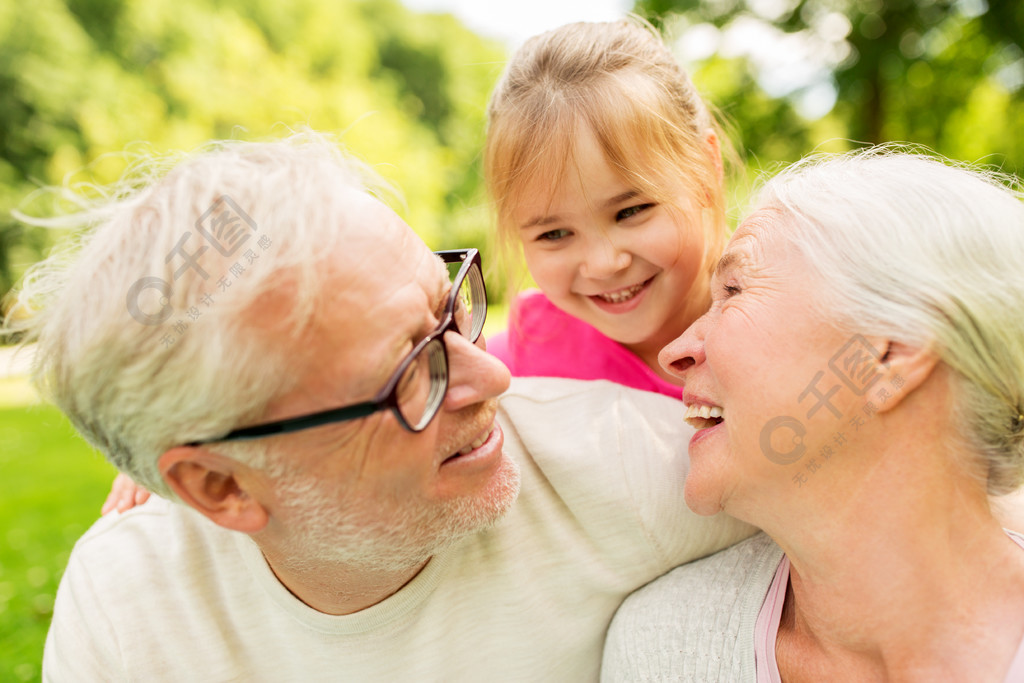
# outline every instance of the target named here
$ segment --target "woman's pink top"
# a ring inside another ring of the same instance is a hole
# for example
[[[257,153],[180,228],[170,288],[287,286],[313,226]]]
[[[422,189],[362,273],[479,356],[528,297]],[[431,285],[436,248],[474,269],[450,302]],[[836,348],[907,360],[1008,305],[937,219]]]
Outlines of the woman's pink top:
[[[620,344],[605,336],[595,328],[555,307],[541,291],[531,290],[520,294],[512,305],[508,330],[487,339],[487,350],[504,362],[514,376],[541,376],[593,380],[602,379],[639,389],[663,394],[681,400],[682,389],[661,378],[637,356]]]
[[[784,554],[757,618],[755,625],[755,666],[758,683],[782,683],[775,653],[778,630],[790,574],[790,562]],[[1007,683],[1018,683],[1024,680],[1024,640],[1022,640],[1004,680]],[[1024,538],[1014,532],[1007,532],[1011,539],[1024,549]]]

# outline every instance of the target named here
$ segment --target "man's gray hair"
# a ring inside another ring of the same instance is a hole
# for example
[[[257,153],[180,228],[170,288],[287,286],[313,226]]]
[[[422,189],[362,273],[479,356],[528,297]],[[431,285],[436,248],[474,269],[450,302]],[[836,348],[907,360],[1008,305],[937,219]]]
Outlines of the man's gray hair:
[[[219,435],[260,416],[269,400],[291,386],[289,349],[282,348],[281,339],[300,337],[310,326],[320,298],[332,295],[317,286],[328,260],[354,231],[373,230],[373,226],[352,224],[351,193],[387,194],[388,188],[371,170],[350,157],[325,135],[307,131],[276,142],[218,141],[183,159],[142,159],[98,201],[63,188],[59,192],[78,206],[75,214],[32,223],[80,228],[74,243],[30,269],[8,316],[7,328],[24,332],[26,342],[36,342],[33,378],[38,388],[63,410],[86,439],[135,480],[160,495],[171,495],[157,470],[157,458],[170,447]],[[235,444],[218,448],[262,466],[262,449],[253,445]],[[273,340],[252,330],[274,330]]]
[[[768,182],[757,199],[758,208],[774,208],[795,220],[787,221],[785,233],[822,279],[821,314],[846,330],[920,346],[931,345],[955,375],[953,420],[967,449],[978,455],[987,471],[987,488],[993,495],[1013,491],[1024,481],[1024,250],[1024,205],[1019,181],[995,172],[955,164],[926,155],[884,147],[831,157],[815,157],[798,164]]]

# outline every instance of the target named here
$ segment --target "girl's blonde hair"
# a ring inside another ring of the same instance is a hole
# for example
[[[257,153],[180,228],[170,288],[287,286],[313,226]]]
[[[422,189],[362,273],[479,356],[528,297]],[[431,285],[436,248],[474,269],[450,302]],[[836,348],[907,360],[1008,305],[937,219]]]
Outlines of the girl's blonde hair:
[[[609,162],[629,183],[659,203],[678,208],[680,185],[705,212],[702,222],[705,233],[705,265],[710,267],[724,246],[726,234],[721,159],[717,147],[709,144],[709,131],[723,141],[719,126],[687,75],[653,27],[636,19],[605,23],[573,23],[533,37],[513,55],[489,103],[484,165],[485,177],[496,211],[499,238],[505,248],[518,244],[517,231],[510,216],[536,178],[562,179],[575,160],[575,142],[582,128],[590,128]]]

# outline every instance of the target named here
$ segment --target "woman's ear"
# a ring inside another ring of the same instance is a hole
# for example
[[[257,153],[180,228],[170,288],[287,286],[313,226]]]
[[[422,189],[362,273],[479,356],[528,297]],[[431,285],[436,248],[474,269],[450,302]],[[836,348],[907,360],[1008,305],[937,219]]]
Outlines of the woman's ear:
[[[930,377],[940,359],[930,346],[917,346],[898,342],[882,340],[879,346],[887,343],[887,349],[879,360],[879,367],[881,374],[879,385],[883,383],[887,387],[888,395],[885,400],[877,405],[877,412],[886,412],[900,403]]]
[[[185,503],[222,527],[250,534],[261,531],[266,525],[270,517],[263,505],[239,483],[238,470],[244,466],[235,460],[214,453],[200,446],[180,446],[171,449],[162,454],[158,460],[158,467],[162,476],[176,495]]]

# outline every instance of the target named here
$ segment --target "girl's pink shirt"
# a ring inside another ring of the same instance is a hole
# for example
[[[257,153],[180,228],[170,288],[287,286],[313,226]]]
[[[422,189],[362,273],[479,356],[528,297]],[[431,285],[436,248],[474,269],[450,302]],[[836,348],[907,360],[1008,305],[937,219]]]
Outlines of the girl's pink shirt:
[[[514,376],[541,376],[593,380],[604,379],[634,388],[663,394],[681,400],[682,388],[663,380],[637,356],[620,344],[605,336],[595,328],[555,307],[541,291],[531,290],[520,294],[512,304],[508,330],[487,339],[487,350],[504,362]]]

